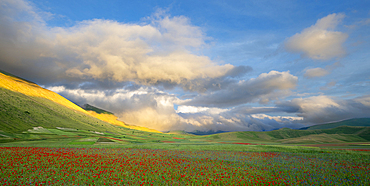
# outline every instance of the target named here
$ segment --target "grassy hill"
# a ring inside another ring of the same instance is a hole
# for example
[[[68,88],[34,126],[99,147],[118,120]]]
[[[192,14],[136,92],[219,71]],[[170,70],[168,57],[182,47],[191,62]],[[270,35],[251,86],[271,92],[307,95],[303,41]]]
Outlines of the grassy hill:
[[[316,125],[308,127],[302,128],[302,130],[309,130],[324,129],[328,129],[335,128],[341,126],[370,126],[370,118],[357,118],[353,119],[350,119],[337,122],[333,122],[329,123]]]

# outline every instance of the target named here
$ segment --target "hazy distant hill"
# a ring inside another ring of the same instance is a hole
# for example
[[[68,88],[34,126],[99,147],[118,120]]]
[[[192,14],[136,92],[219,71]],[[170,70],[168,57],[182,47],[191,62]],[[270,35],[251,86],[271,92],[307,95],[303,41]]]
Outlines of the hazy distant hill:
[[[93,111],[99,114],[110,114],[114,115],[114,114],[110,112],[96,107],[88,104],[85,104],[81,106],[82,108],[88,111]]]
[[[341,126],[370,126],[370,118],[356,118],[354,119],[350,119],[337,122],[333,122],[329,123],[316,125],[308,127],[302,128],[300,129],[303,130],[307,130],[324,129],[328,129],[335,128]]]

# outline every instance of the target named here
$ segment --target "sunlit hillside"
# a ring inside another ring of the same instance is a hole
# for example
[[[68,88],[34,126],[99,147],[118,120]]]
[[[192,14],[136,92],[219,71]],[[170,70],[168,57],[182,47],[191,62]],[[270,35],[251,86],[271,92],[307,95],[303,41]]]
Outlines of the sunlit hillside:
[[[78,106],[56,93],[49,90],[43,88],[36,84],[19,78],[1,73],[0,74],[0,86],[9,90],[18,92],[29,96],[45,98],[62,105],[77,111],[84,112],[82,113],[88,114],[85,110]]]
[[[131,126],[127,125],[121,121],[117,120],[117,117],[112,114],[106,113],[97,113],[93,111],[87,111],[63,97],[56,93],[49,90],[43,88],[36,84],[26,80],[17,77],[10,74],[5,74],[0,72],[0,87],[29,96],[43,98],[47,99],[64,106],[71,109],[75,110],[99,119],[101,120],[117,126],[121,126],[126,128],[151,132],[161,133],[159,131],[143,127],[135,126]]]

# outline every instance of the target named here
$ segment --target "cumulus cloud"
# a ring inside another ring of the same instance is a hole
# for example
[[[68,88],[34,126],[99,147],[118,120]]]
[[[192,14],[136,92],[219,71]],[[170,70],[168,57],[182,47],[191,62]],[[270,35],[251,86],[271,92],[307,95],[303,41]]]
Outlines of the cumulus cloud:
[[[295,87],[299,78],[290,74],[289,71],[284,72],[272,71],[268,73],[263,73],[256,78],[254,78],[247,80],[243,80],[229,85],[227,89],[224,89],[206,94],[200,95],[194,98],[183,103],[185,105],[197,106],[218,107],[229,107],[251,102],[255,102],[266,103],[279,97],[290,94],[290,89]]]
[[[40,13],[35,11],[26,1],[17,0],[15,1],[5,1],[1,4],[0,15],[0,34],[1,38],[0,47],[0,60],[3,70],[20,73],[24,77],[42,84],[51,84],[57,82],[77,82],[81,83],[87,81],[98,84],[98,81],[129,82],[144,85],[154,85],[162,83],[191,87],[186,89],[192,90],[192,85],[200,79],[212,79],[240,73],[242,69],[229,64],[221,64],[212,60],[206,56],[192,54],[191,50],[203,46],[207,38],[200,28],[191,24],[190,20],[183,16],[172,17],[168,15],[156,13],[145,22],[134,24],[121,23],[116,21],[98,19],[82,21],[71,27],[66,28],[60,27],[48,27]]]
[[[304,118],[303,123],[311,124],[315,124],[328,122],[335,121],[352,118],[366,117],[370,117],[370,95],[359,97],[354,99],[342,100],[335,98],[323,95],[319,96],[315,96],[306,98],[299,98],[279,103],[276,105],[283,111],[292,113],[296,113],[297,116]]]
[[[303,56],[318,60],[327,60],[335,57],[339,57],[344,56],[346,52],[342,45],[346,40],[348,36],[347,34],[337,31],[333,31],[345,16],[344,14],[335,14],[335,13],[327,16],[318,20],[315,25],[305,29],[300,33],[298,33],[293,36],[289,38],[285,44],[285,47],[288,51],[298,53],[302,53]]]
[[[330,73],[326,70],[322,68],[310,68],[312,69],[307,69],[304,75],[304,77],[309,78],[320,77],[325,76]]]

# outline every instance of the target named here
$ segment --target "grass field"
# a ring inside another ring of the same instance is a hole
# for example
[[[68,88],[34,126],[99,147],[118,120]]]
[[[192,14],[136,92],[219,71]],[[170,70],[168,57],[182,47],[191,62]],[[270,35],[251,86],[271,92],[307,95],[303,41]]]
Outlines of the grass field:
[[[6,185],[148,185],[366,185],[370,184],[370,166],[369,151],[328,150],[315,147],[305,147],[273,145],[242,145],[238,144],[200,145],[137,145],[95,145],[83,144],[67,145],[68,141],[61,141],[56,143],[24,143],[3,144],[0,148],[0,182]],[[95,142],[95,138],[85,139],[79,142]],[[56,146],[54,147],[35,147],[37,146]]]

